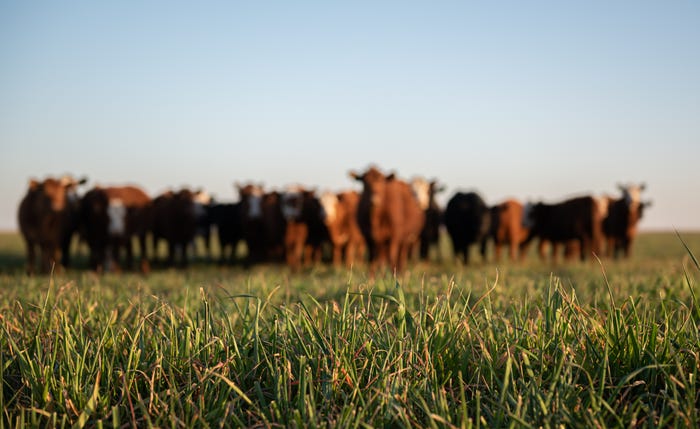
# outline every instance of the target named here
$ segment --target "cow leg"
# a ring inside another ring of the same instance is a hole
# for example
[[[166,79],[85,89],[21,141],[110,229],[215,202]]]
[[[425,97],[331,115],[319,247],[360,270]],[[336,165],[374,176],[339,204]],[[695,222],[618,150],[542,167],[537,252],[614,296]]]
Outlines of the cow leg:
[[[145,233],[141,233],[138,238],[139,242],[140,269],[142,273],[146,273],[150,272],[150,266],[147,249],[147,237]]]
[[[480,252],[481,258],[483,263],[487,262],[487,255],[486,257],[487,249],[487,239],[483,239],[481,242],[480,247]]]
[[[428,261],[429,259],[429,255],[430,243],[427,237],[420,240],[420,259],[424,261]]]
[[[341,265],[343,254],[343,246],[338,244],[333,244],[333,251],[332,262],[335,268]],[[350,258],[350,246],[349,244],[345,246],[346,256],[346,260]]]
[[[71,243],[73,235],[71,230],[71,232],[65,233],[61,241],[61,265],[65,267],[69,267],[71,263],[70,258],[70,251]]]
[[[26,262],[26,274],[30,275],[34,274],[35,268],[36,250],[36,246],[33,242],[29,240],[25,240],[26,248],[27,261]]]
[[[128,237],[124,240],[126,240],[124,244],[126,257],[126,261],[125,264],[128,270],[132,270],[133,268],[133,247],[132,238]]]
[[[41,269],[43,273],[50,273],[52,269],[59,260],[58,255],[58,246],[52,243],[50,244],[46,244],[41,246]]]
[[[559,246],[559,242],[552,241],[551,244],[551,260],[552,264],[556,264],[558,261]]]
[[[518,260],[518,243],[516,238],[514,237],[510,237],[509,240],[509,257],[512,262],[514,262]]]
[[[518,257],[519,261],[524,261],[526,255],[529,248],[529,241],[524,241],[517,245],[518,249],[519,256]]]
[[[632,244],[631,240],[627,239],[624,239],[623,246],[623,254],[624,258],[629,258],[631,254],[631,244]]]
[[[540,240],[538,244],[538,254],[541,261],[545,261],[546,259],[545,251],[546,245],[547,244],[545,240],[541,239]]]
[[[182,267],[184,268],[188,267],[189,263],[189,258],[190,256],[188,252],[188,247],[186,243],[183,243],[181,247],[182,257]]]

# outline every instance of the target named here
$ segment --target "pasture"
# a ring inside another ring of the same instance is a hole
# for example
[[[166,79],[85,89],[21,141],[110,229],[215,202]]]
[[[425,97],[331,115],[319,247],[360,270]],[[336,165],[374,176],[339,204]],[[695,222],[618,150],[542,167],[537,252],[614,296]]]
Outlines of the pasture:
[[[681,234],[688,250],[674,233],[641,233],[630,260],[547,263],[537,261],[532,251],[524,263],[481,263],[475,249],[472,266],[454,264],[443,236],[443,262],[409,264],[409,269],[399,274],[384,273],[371,280],[363,265],[347,269],[321,265],[295,273],[280,265],[261,265],[246,269],[196,261],[188,270],[156,270],[147,276],[133,273],[99,275],[82,269],[45,276],[24,276],[22,245],[17,234],[0,234],[0,356],[2,423],[4,427],[485,427],[698,427],[700,400],[697,380],[700,370],[700,312],[696,303],[700,241],[700,233]]]

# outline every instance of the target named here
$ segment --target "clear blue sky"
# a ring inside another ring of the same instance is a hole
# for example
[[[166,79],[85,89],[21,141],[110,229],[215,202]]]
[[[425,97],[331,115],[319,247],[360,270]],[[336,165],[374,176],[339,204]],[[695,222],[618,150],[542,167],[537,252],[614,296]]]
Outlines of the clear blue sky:
[[[477,189],[490,204],[508,198],[555,201],[578,193],[615,194],[617,182],[646,181],[646,198],[654,201],[642,224],[644,228],[700,229],[700,2],[696,1],[394,1],[211,1],[195,2],[153,1],[4,1],[0,4],[0,229],[16,229],[16,209],[30,178],[69,172],[90,177],[90,184],[140,183],[151,194],[182,185],[207,188],[221,200],[236,200],[233,182],[262,181],[270,187],[298,183],[334,190],[356,187],[346,173],[373,163],[407,178],[418,174],[439,179],[448,186],[443,201],[458,189]]]

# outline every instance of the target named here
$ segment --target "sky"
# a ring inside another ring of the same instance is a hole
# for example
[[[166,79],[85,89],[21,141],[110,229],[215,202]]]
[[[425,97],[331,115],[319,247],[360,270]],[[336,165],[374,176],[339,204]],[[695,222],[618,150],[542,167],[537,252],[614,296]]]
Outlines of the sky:
[[[87,186],[137,184],[153,196],[170,188],[206,189],[221,201],[237,201],[234,183],[261,182],[269,189],[297,183],[320,190],[360,189],[347,175],[350,170],[363,171],[372,163],[407,180],[416,175],[438,180],[447,187],[440,198],[443,203],[458,190],[477,190],[490,205],[506,199],[555,202],[578,194],[618,195],[617,184],[646,182],[643,199],[652,203],[639,227],[650,230],[700,230],[700,2],[694,1],[327,1],[117,1],[0,1],[0,230],[16,230],[16,211],[30,179],[68,173],[89,179]]]

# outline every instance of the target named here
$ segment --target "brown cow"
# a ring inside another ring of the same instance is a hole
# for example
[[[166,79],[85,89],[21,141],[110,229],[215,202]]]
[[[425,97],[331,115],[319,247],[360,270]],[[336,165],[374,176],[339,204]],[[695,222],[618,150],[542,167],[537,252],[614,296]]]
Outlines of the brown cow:
[[[284,242],[285,246],[285,255],[287,263],[293,270],[298,270],[303,265],[321,262],[321,246],[323,242],[328,240],[328,231],[321,217],[321,205],[313,190],[307,190],[299,186],[290,186],[281,196],[281,210],[286,222]]]
[[[69,260],[69,251],[71,239],[74,232],[76,223],[75,219],[78,208],[77,186],[84,183],[86,178],[79,181],[67,176],[58,179],[49,177],[42,181],[31,179],[27,193],[20,203],[18,210],[18,222],[21,234],[26,244],[27,258],[26,272],[33,275],[35,268],[37,247],[40,252],[40,270],[45,273],[49,271],[53,264],[61,262],[67,267]]]
[[[365,241],[357,221],[357,210],[360,197],[356,191],[345,191],[337,194],[331,192],[327,192],[321,195],[320,200],[322,208],[322,218],[326,226],[333,249],[332,261],[335,266],[340,266],[344,254],[346,267],[351,268],[357,260],[361,260],[366,250]]]
[[[496,262],[500,261],[502,245],[507,244],[509,249],[509,257],[511,261],[522,260],[525,254],[525,246],[521,247],[529,235],[529,230],[524,223],[524,209],[521,203],[513,199],[509,199],[491,208],[491,224],[490,235],[494,242],[494,253]]]
[[[133,268],[133,238],[137,236],[139,243],[140,268],[145,274],[150,268],[146,243],[146,237],[152,223],[152,205],[151,198],[141,189],[135,186],[129,186],[96,187],[87,192],[81,200],[81,232],[90,250],[90,265],[92,269],[100,271],[120,270],[120,255],[122,248],[126,253],[126,265],[129,269]]]
[[[245,262],[246,267],[256,263],[280,259],[284,253],[284,247],[285,221],[282,214],[279,193],[274,191],[265,193],[261,185],[249,184],[245,185],[236,185],[239,192],[241,208],[241,227],[248,252]]]
[[[644,208],[651,204],[641,201],[641,193],[645,188],[645,184],[638,185],[618,186],[622,193],[622,197],[618,199],[610,199],[607,209],[607,215],[603,221],[603,232],[607,241],[607,254],[617,258],[621,252],[626,259],[631,255],[631,247],[637,233],[637,224],[642,217]]]
[[[363,191],[360,198],[357,215],[358,223],[368,245],[370,261],[372,269],[388,263],[393,270],[402,270],[405,266],[409,255],[414,252],[419,244],[420,234],[425,222],[425,215],[407,183],[394,177],[394,174],[385,175],[375,167],[370,167],[363,175],[351,171],[349,176],[363,183]]]

